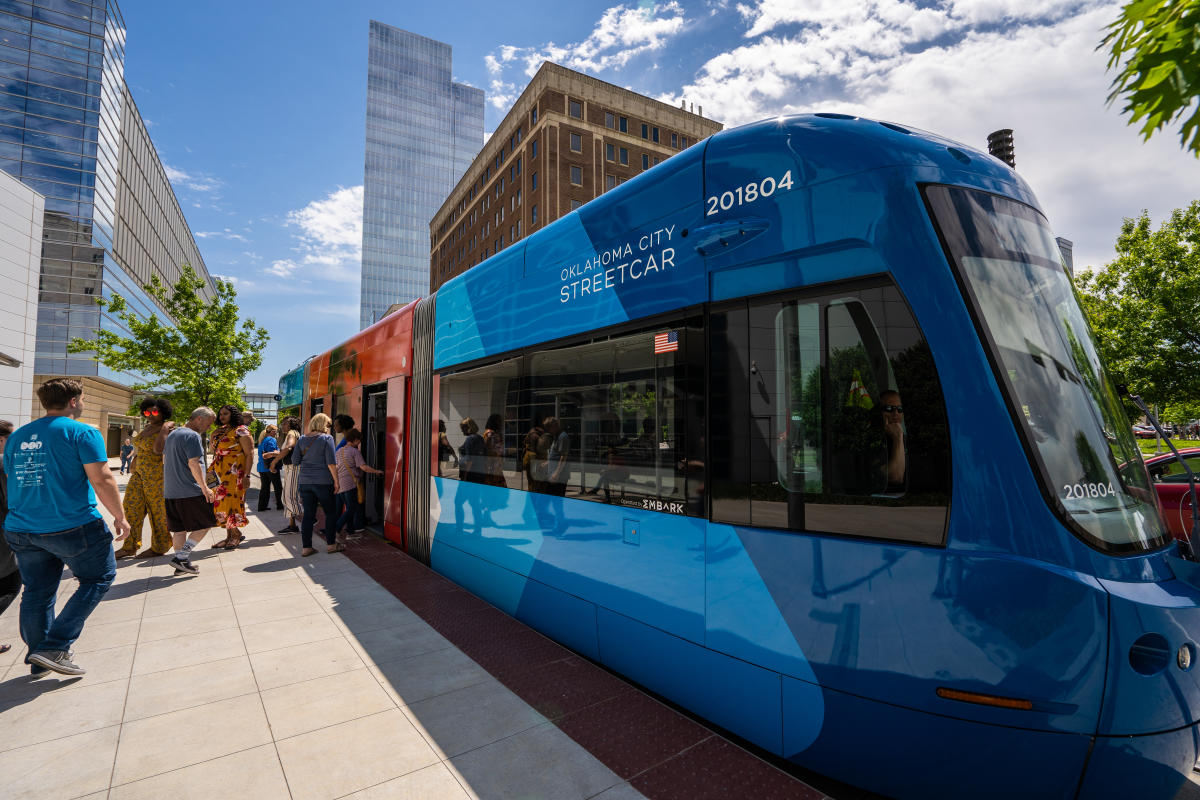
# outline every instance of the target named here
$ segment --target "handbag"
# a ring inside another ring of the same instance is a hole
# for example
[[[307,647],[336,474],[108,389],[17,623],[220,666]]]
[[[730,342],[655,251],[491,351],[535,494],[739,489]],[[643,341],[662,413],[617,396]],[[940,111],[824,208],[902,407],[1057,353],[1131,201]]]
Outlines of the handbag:
[[[209,471],[206,478],[206,484],[209,489],[215,489],[220,486],[222,482],[220,476],[213,472]]]
[[[357,500],[359,504],[365,504],[365,487],[363,481],[359,480],[356,485],[357,495]]]

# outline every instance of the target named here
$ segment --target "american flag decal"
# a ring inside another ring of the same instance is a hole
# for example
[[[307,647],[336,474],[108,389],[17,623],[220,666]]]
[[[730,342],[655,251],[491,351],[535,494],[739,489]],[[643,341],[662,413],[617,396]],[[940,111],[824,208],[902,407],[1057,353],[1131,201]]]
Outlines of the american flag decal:
[[[659,354],[678,351],[678,332],[673,330],[671,331],[655,334],[654,341],[654,353]]]

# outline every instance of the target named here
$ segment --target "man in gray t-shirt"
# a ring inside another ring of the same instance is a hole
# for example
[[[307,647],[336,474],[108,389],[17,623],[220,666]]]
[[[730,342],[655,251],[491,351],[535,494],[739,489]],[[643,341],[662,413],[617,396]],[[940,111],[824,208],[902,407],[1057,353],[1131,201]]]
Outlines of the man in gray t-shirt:
[[[201,433],[209,429],[216,417],[213,411],[205,406],[193,411],[186,424],[172,430],[165,441],[163,454],[164,494],[168,527],[171,532],[176,555],[170,562],[175,568],[175,574],[198,574],[198,569],[190,560],[191,551],[202,541],[208,530],[217,524],[213,508],[214,494],[205,481],[205,456]]]

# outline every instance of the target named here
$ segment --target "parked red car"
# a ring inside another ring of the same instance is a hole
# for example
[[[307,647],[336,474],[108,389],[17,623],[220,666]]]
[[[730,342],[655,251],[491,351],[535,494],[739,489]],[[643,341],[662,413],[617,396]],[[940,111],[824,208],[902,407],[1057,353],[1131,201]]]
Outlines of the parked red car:
[[[1178,539],[1184,539],[1191,530],[1191,503],[1189,497],[1189,484],[1186,472],[1172,453],[1168,452],[1163,454],[1147,457],[1145,462],[1152,483],[1157,493],[1165,521],[1171,533]],[[1179,451],[1196,477],[1200,486],[1200,447],[1196,448],[1183,448]]]

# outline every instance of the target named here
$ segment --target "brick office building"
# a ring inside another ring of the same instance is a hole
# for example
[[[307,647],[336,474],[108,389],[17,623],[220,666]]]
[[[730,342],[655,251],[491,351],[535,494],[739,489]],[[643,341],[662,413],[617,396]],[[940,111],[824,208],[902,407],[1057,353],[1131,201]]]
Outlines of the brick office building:
[[[617,185],[722,129],[721,123],[545,61],[431,221],[430,291],[435,291],[444,282]]]

